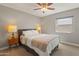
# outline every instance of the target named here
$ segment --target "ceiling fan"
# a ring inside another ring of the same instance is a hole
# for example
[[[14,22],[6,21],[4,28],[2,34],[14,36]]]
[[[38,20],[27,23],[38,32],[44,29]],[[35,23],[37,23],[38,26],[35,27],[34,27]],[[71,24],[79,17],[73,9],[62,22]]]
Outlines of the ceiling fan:
[[[39,8],[33,9],[36,10],[40,10],[44,13],[46,12],[44,11],[50,10],[54,10],[56,8],[49,7],[54,3],[37,3],[38,6],[39,4]]]

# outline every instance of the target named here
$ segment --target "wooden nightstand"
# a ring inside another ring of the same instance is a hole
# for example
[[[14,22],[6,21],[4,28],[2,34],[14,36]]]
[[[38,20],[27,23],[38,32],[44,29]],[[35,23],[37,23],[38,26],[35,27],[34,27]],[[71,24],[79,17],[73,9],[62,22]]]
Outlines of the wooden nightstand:
[[[17,45],[19,45],[18,38],[19,37],[15,37],[13,33],[11,38],[10,36],[8,39],[9,48],[10,47],[13,45],[19,46]]]

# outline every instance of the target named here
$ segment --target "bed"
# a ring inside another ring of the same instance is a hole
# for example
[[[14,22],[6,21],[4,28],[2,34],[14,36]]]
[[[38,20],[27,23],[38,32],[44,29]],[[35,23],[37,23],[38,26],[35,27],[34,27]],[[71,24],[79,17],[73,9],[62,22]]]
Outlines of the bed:
[[[31,51],[31,50],[34,50],[36,53],[41,56],[49,56],[53,50],[54,51],[56,48],[58,48],[59,45],[59,36],[54,34],[41,34],[36,31],[35,29],[20,29],[20,30],[18,30],[18,34],[19,34],[19,42],[20,44],[30,48],[30,49],[28,49],[29,50]],[[30,50],[30,49],[32,49]],[[27,49],[27,48],[26,48]]]

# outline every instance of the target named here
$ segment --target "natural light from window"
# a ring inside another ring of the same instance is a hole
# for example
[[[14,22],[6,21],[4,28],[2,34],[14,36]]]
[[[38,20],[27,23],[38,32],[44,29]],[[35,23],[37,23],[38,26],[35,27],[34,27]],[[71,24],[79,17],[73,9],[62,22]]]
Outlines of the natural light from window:
[[[63,33],[72,33],[72,17],[66,17],[64,18],[58,18],[56,21],[56,32]]]

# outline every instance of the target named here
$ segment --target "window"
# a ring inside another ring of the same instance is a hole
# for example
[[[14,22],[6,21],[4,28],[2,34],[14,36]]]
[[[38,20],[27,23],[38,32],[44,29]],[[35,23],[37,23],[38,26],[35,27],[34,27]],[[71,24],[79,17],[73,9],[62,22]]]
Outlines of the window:
[[[67,17],[63,18],[58,18],[56,21],[56,32],[63,33],[71,33],[72,31],[72,17]]]

